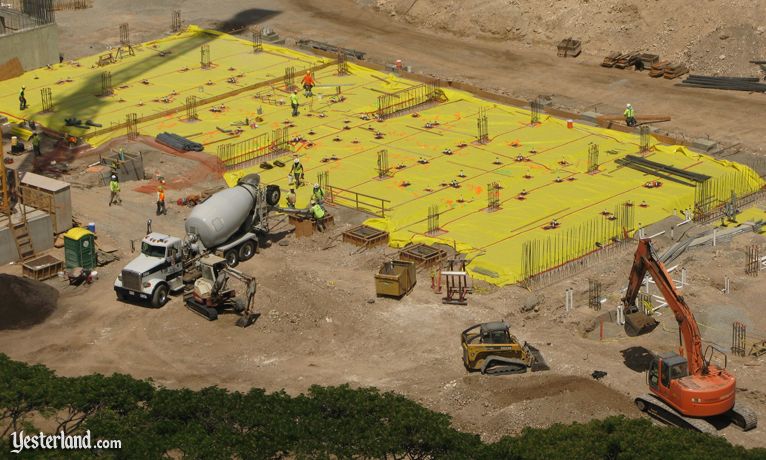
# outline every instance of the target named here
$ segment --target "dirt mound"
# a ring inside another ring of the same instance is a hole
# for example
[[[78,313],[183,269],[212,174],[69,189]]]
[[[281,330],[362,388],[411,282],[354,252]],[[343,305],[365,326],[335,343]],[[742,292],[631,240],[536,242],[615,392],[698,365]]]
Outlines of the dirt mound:
[[[571,36],[583,40],[583,53],[599,56],[611,51],[628,51],[639,50],[659,54],[664,59],[684,62],[693,72],[738,75],[759,75],[759,68],[748,61],[763,59],[762,51],[766,43],[766,16],[762,1],[754,2],[761,6],[755,9],[752,0],[732,0],[724,4],[720,2],[691,2],[684,0],[670,0],[663,2],[644,2],[617,0],[604,0],[596,2],[577,0],[561,0],[554,2],[530,2],[499,0],[378,0],[374,2],[358,0],[361,4],[370,6],[412,24],[461,36],[486,37],[545,47],[550,50],[560,40]]]
[[[59,294],[56,289],[41,282],[6,274],[0,274],[0,291],[2,295],[0,302],[0,330],[19,329],[25,329],[40,323],[50,316],[56,310]]]

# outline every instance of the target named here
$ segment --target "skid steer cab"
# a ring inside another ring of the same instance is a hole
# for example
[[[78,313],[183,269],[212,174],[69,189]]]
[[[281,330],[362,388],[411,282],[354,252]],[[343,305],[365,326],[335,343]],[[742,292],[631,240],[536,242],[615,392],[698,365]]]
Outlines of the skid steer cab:
[[[183,287],[183,266],[182,239],[159,233],[153,232],[148,234],[141,242],[141,253],[124,267],[113,284],[118,299],[123,301],[128,300],[148,303],[155,307],[161,307],[167,302],[169,293],[181,291]]]
[[[462,332],[461,337],[464,365],[468,371],[479,371],[483,374],[493,375],[526,373],[529,368],[533,371],[549,370],[538,350],[526,343],[521,344],[517,338],[511,334],[508,324],[504,322],[490,322],[474,325]]]
[[[199,266],[201,275],[194,283],[193,291],[185,296],[186,307],[210,321],[217,320],[220,314],[228,311],[240,316],[235,325],[242,327],[247,327],[254,323],[260,314],[252,311],[254,296],[256,292],[256,281],[254,277],[230,267],[225,259],[214,255],[206,255],[199,260]],[[229,281],[233,278],[240,282],[242,286],[239,295]]]

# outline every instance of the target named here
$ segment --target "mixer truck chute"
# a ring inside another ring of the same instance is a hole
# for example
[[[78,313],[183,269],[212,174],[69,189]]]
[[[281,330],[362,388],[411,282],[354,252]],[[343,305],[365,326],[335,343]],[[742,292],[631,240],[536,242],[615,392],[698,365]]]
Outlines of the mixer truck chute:
[[[219,191],[193,209],[185,223],[186,236],[182,238],[149,232],[142,241],[142,253],[125,267],[113,285],[119,299],[131,298],[141,300],[150,300],[155,307],[166,303],[168,291],[179,291],[183,286],[183,274],[198,255],[212,253],[225,258],[228,265],[234,268],[239,262],[249,260],[257,251],[259,235],[269,233],[267,214],[279,204],[280,190],[276,185],[261,186],[259,174],[251,174],[240,179],[236,186]]]

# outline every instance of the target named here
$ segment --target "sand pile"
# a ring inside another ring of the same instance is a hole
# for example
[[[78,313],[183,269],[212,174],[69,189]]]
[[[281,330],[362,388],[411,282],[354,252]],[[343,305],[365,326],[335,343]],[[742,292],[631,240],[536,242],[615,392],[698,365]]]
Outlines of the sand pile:
[[[40,323],[50,316],[56,310],[59,293],[56,289],[41,282],[7,274],[0,274],[0,330],[19,329],[25,329]]]

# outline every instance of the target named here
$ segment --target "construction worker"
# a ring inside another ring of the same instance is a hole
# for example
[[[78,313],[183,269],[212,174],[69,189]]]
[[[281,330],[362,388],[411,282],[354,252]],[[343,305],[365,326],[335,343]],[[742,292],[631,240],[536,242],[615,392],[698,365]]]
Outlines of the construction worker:
[[[625,109],[624,114],[625,120],[627,125],[632,127],[636,125],[635,112],[631,104],[629,102],[626,106],[626,111]]]
[[[22,86],[19,94],[20,110],[25,110],[27,107],[27,101],[25,97],[25,86]]]
[[[166,206],[165,204],[165,200],[164,181],[161,181],[161,185],[158,186],[157,193],[157,204],[156,215],[167,214]]]
[[[314,186],[312,195],[312,199],[316,202],[321,206],[324,202],[324,191],[323,191],[318,183],[315,183]]]
[[[302,80],[302,85],[304,89],[304,96],[309,97],[313,96],[312,91],[313,87],[317,84],[313,77],[310,70],[308,70]]]
[[[113,174],[110,181],[109,185],[110,191],[110,198],[109,207],[113,204],[121,204],[121,198],[119,197],[120,187],[117,176]]]
[[[295,209],[296,202],[297,198],[294,188],[291,188],[289,193],[286,198],[287,206],[291,209]]]
[[[316,201],[312,200],[310,209],[312,217],[316,222],[317,230],[321,232],[324,231],[324,226],[323,222],[325,215],[325,211]]]
[[[301,186],[304,175],[303,165],[301,164],[299,159],[295,157],[294,163],[291,169],[290,174],[292,175],[295,186],[297,188]]]
[[[38,134],[34,133],[31,138],[31,142],[33,147],[34,154],[35,156],[39,156],[41,155],[40,144],[40,138]]]
[[[299,105],[297,93],[297,90],[294,90],[290,96],[290,101],[292,109],[292,116],[295,117],[299,115],[298,109]]]

